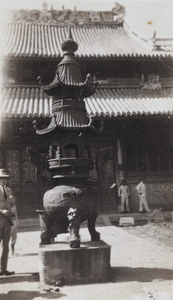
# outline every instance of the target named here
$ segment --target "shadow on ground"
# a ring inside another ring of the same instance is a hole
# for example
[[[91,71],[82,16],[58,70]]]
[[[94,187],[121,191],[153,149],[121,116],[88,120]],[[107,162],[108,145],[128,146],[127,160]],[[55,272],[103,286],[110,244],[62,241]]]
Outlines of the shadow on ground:
[[[28,256],[38,256],[38,253],[24,253],[20,254],[16,253],[8,257],[11,258],[21,257]]]
[[[34,282],[39,281],[39,274],[37,273],[28,274],[27,272],[27,274],[23,273],[18,273],[18,274],[8,277],[10,276],[2,276],[0,279],[0,284],[6,284],[22,282]]]
[[[21,287],[22,287],[22,283],[27,283],[38,282],[38,291],[30,291],[16,290],[12,290],[5,294],[0,293],[0,300],[32,300],[39,297],[39,299],[58,299],[66,295],[60,292],[40,292],[39,289],[39,274],[37,273],[19,273],[9,277],[7,276],[2,276],[0,279],[0,285],[4,284],[21,283]]]
[[[13,290],[10,291],[6,294],[0,294],[0,300],[23,300],[44,299],[58,299],[68,295],[66,295],[60,291],[58,292],[53,292],[47,291],[43,292],[39,291],[39,273],[28,273],[30,274],[23,273],[19,273],[14,276],[8,277],[0,277],[0,284],[4,284],[21,283],[22,288],[22,282],[24,283],[38,282],[38,290],[33,291]],[[161,282],[167,280],[173,280],[173,270],[168,269],[152,268],[141,268],[119,267],[113,267],[111,270],[111,278],[110,283],[138,282],[151,282],[156,280]]]
[[[155,280],[161,280],[159,281],[169,280],[173,280],[173,270],[168,269],[148,268],[140,268],[120,267],[112,267],[111,270],[111,277],[110,282],[114,282],[118,283],[123,282],[130,282],[134,281],[141,282],[151,282]],[[12,276],[10,277],[6,276],[2,276],[0,279],[0,284],[6,284],[24,282],[39,282],[39,273],[19,273]]]
[[[111,274],[112,282],[129,282],[133,281],[144,282],[151,282],[155,280],[161,280],[159,281],[166,280],[173,280],[173,270],[168,269],[148,268],[139,268],[121,267],[113,267],[111,271],[112,271]]]
[[[9,294],[0,294],[0,299],[3,300],[32,300],[38,297],[42,299],[58,299],[66,295],[59,292],[55,293],[42,293],[34,291],[11,291],[7,293]]]

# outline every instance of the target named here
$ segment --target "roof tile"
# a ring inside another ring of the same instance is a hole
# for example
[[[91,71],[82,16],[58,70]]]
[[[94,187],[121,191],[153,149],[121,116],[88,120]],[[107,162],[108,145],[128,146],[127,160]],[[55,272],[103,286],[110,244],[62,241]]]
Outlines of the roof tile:
[[[85,99],[87,114],[91,117],[108,117],[108,118],[120,116],[147,115],[161,115],[165,114],[169,115],[173,115],[173,88],[166,88],[159,91],[135,89],[102,89],[100,88],[91,96]],[[7,87],[3,89],[2,96],[2,106],[1,113],[2,117],[18,118],[28,117],[26,118],[45,117],[51,117],[52,107],[52,97],[48,97],[41,88],[37,87]]]
[[[158,52],[145,48],[142,44],[138,43],[130,37],[130,36],[125,30],[122,25],[117,25],[113,26],[71,26],[73,39],[78,43],[79,47],[76,53],[76,56],[82,58],[119,57],[159,56],[167,56],[172,55],[172,52],[164,53],[164,51]],[[44,58],[42,57],[53,58],[62,57],[63,53],[61,47],[62,42],[65,40],[68,34],[68,26],[60,26],[51,24],[47,25],[43,24],[23,23],[9,23],[6,28],[4,46],[4,55],[11,57],[37,57]]]

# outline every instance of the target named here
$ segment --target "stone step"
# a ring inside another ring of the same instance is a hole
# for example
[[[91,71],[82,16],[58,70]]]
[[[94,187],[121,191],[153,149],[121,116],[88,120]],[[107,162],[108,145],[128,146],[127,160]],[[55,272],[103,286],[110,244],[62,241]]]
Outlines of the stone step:
[[[109,219],[112,225],[119,226],[120,222],[120,219],[123,217],[132,218],[134,220],[134,224],[137,225],[142,225],[147,223],[148,221],[148,214],[146,213],[125,213],[121,214],[113,214],[109,215]]]
[[[105,226],[109,226],[114,225],[119,226],[119,222],[121,217],[129,217],[133,218],[136,225],[143,224],[141,223],[145,223],[148,221],[148,217],[147,214],[131,213],[127,213],[129,214],[102,214],[97,217],[96,223],[96,227]],[[33,231],[40,230],[40,225],[39,216],[36,217],[24,218],[19,217],[18,224],[18,231],[24,232],[25,231]],[[86,221],[81,224],[81,228],[83,228],[87,227],[87,221]]]
[[[29,231],[33,231],[40,230],[40,224],[39,217],[35,218],[19,218],[18,221],[18,231],[20,232]]]

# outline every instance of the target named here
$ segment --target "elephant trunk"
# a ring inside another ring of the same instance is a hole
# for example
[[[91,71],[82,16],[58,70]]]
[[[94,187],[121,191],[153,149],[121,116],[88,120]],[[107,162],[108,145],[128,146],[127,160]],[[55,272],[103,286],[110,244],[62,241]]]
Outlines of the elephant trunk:
[[[80,246],[80,240],[79,231],[81,220],[80,213],[79,215],[79,210],[76,208],[70,208],[68,211],[67,215],[69,223],[70,233],[70,247],[73,248],[79,248]]]

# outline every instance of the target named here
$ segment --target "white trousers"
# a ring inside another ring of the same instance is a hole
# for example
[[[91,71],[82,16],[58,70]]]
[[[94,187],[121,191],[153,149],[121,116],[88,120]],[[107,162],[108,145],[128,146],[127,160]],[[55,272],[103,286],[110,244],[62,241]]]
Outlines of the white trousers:
[[[139,196],[139,201],[140,199],[139,208],[139,212],[142,212],[144,208],[145,210],[146,211],[147,211],[148,213],[149,209],[146,197],[144,197],[146,196],[142,194],[140,195]]]
[[[128,212],[130,212],[129,205],[129,198],[127,197],[121,197],[121,212],[123,212],[125,211],[126,208]]]
[[[17,239],[17,230],[18,220],[13,220],[13,224],[14,224],[11,228],[11,244],[15,244]]]

